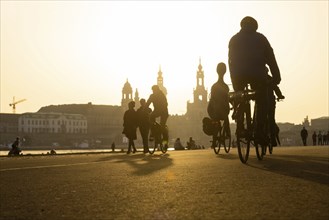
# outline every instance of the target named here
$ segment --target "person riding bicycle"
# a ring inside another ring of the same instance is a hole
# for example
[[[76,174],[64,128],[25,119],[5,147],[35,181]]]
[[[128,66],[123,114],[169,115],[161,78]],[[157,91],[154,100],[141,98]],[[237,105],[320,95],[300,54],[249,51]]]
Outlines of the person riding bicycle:
[[[265,69],[266,63],[269,67],[273,78],[273,82],[276,86],[280,83],[281,79],[280,71],[272,48],[269,42],[265,36],[257,31],[258,27],[258,23],[254,18],[247,16],[241,20],[240,27],[241,25],[241,30],[230,39],[229,44],[228,63],[234,91],[242,91],[249,83],[252,89],[256,91],[256,95],[255,100],[258,106],[257,109],[257,118],[256,139],[258,143],[264,143],[265,141],[263,129],[266,116],[268,110],[267,95],[267,83],[266,85],[267,75]],[[243,120],[240,118],[238,124],[237,131],[242,135],[246,133],[243,129]]]
[[[152,102],[154,108],[150,115],[151,130],[150,139],[151,140],[153,140],[153,133],[152,128],[156,122],[156,118],[160,117],[160,125],[162,129],[163,136],[163,140],[167,143],[168,143],[168,134],[166,126],[166,123],[169,116],[168,111],[168,104],[167,99],[163,92],[160,89],[158,85],[153,85],[152,88],[153,93],[150,96],[147,101],[145,105],[145,108],[149,107],[149,106]]]
[[[229,89],[228,85],[224,82],[224,75],[226,72],[226,67],[225,63],[220,62],[217,66],[218,81],[212,85],[211,90],[211,95],[207,109],[208,114],[211,119],[216,121],[220,120],[224,120],[224,125],[227,131],[230,131],[229,126],[228,113],[229,115],[230,110],[228,93]],[[216,143],[215,140],[212,141],[213,145],[217,144]],[[213,138],[217,138],[214,135]],[[226,134],[229,135],[231,134]]]

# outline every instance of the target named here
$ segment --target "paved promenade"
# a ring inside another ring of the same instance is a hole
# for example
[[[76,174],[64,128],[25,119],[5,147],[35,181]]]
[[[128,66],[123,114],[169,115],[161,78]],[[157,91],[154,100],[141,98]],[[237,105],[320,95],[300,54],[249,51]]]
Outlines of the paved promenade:
[[[275,147],[273,155],[267,155],[263,161],[257,161],[253,147],[247,164],[241,164],[236,149],[232,149],[228,155],[222,150],[219,155],[215,155],[212,150],[176,151],[170,151],[164,155],[157,151],[154,155],[144,155],[140,152],[129,155],[122,153],[111,153],[45,156],[0,157],[0,219],[138,219],[274,219],[329,219],[329,146],[316,147]]]

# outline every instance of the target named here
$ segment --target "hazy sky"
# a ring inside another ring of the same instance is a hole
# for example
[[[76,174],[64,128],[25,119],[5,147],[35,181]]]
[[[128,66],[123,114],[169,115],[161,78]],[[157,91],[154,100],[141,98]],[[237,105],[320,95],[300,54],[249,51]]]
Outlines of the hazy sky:
[[[277,121],[300,124],[307,114],[311,119],[329,115],[328,108],[328,1],[158,1],[1,1],[1,113],[11,113],[12,109],[9,105],[15,95],[16,99],[28,99],[16,106],[16,113],[35,112],[43,106],[55,104],[87,103],[113,105],[121,105],[122,88],[127,78],[134,90],[138,89],[141,98],[147,98],[151,92],[151,86],[156,83],[159,64],[163,72],[164,84],[168,91],[169,114],[185,114],[187,100],[193,101],[193,90],[196,86],[196,74],[200,56],[205,75],[205,85],[209,92],[212,84],[217,80],[216,67],[218,62],[228,62],[228,43],[231,37],[240,30],[240,20],[247,15],[255,18],[259,25],[258,31],[266,36],[273,47],[282,76],[281,89],[287,99],[283,102],[277,103]],[[228,71],[225,77],[226,83],[231,84]]]

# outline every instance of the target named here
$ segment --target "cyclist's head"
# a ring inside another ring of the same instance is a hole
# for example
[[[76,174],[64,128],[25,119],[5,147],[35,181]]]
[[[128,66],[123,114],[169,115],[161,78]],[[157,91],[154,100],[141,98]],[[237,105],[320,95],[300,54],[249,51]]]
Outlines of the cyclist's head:
[[[217,67],[217,71],[218,75],[224,75],[226,71],[226,67],[225,63],[222,62],[218,64]]]
[[[256,31],[258,29],[258,25],[257,21],[253,18],[249,16],[247,16],[243,18],[240,23],[241,29],[248,29]]]
[[[152,87],[152,91],[155,92],[160,90],[159,86],[157,85],[153,85]]]
[[[226,67],[225,63],[219,63],[217,66],[217,71],[218,75],[223,76],[226,72]]]

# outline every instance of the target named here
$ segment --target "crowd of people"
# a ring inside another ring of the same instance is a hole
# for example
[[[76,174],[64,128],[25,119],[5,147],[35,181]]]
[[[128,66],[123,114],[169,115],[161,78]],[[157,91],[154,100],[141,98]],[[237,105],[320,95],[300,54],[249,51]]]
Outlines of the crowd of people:
[[[254,18],[247,16],[242,19],[240,23],[241,30],[231,38],[228,45],[229,50],[228,55],[228,65],[233,88],[235,92],[243,91],[248,84],[256,93],[255,100],[257,104],[257,110],[255,141],[260,144],[265,143],[265,118],[269,117],[270,126],[271,140],[275,141],[279,131],[275,121],[275,116],[276,100],[285,98],[282,94],[278,86],[281,80],[281,74],[272,48],[269,42],[265,36],[257,31],[258,27],[258,23]],[[128,110],[124,112],[123,121],[123,133],[128,139],[128,149],[127,154],[137,152],[134,141],[137,139],[137,127],[142,137],[143,149],[143,153],[149,153],[149,141],[153,141],[157,128],[161,132],[164,145],[168,146],[168,129],[166,123],[169,116],[168,111],[168,103],[166,97],[157,84],[152,87],[152,92],[147,101],[144,98],[140,99],[140,108],[135,110],[136,103],[132,101],[128,103]],[[212,120],[224,120],[224,125],[229,129],[229,122],[228,115],[230,111],[230,105],[228,95],[229,90],[228,86],[224,81],[224,75],[226,72],[226,64],[223,62],[219,62],[217,66],[218,81],[211,86],[211,95],[207,109],[209,116]],[[329,133],[321,132],[312,134],[313,145],[321,145],[328,144]],[[242,136],[246,133],[244,125],[244,121],[242,117],[237,117],[237,129],[236,133]],[[197,149],[199,147],[191,137],[187,144],[186,149]],[[308,134],[307,130],[303,128],[301,135],[304,145],[306,145]],[[178,137],[174,145],[176,149],[185,149]],[[116,148],[113,142],[112,147],[112,152]],[[153,103],[153,111],[149,106]],[[276,141],[271,145],[277,146]],[[17,149],[14,145],[12,149]]]
[[[158,129],[156,129],[158,126],[163,138],[163,144],[168,148],[168,131],[166,125],[167,120],[169,116],[168,111],[168,104],[167,99],[163,92],[162,92],[157,84],[152,87],[152,93],[146,102],[145,98],[140,100],[140,107],[136,112],[135,107],[135,101],[128,102],[128,110],[124,114],[123,120],[124,120],[123,126],[124,128],[122,133],[128,138],[128,149],[127,154],[137,152],[134,142],[137,138],[137,128],[139,128],[143,143],[143,153],[148,153],[149,151],[148,145],[149,141],[153,141],[156,133]],[[153,103],[153,111],[149,106]],[[159,118],[159,124],[155,119]]]
[[[275,94],[278,100],[284,98],[278,86],[281,80],[281,74],[272,48],[269,42],[265,36],[257,31],[258,27],[258,23],[254,18],[247,16],[242,19],[240,23],[241,28],[239,32],[232,37],[229,42],[228,64],[232,83],[234,91],[238,92],[244,90],[247,85],[250,85],[253,90],[257,91],[255,99],[257,106],[256,131],[255,140],[259,143],[265,143],[265,117],[269,116],[271,137],[274,142],[277,139],[278,131],[275,121]],[[152,139],[152,128],[158,116],[160,119],[160,125],[163,132],[166,131],[166,122],[168,118],[168,103],[166,97],[159,88],[155,84],[152,88],[152,93],[146,103],[142,98],[141,103],[141,108],[138,110],[139,114],[134,110],[135,105],[134,101],[129,103],[129,109],[125,112],[124,119],[124,133],[129,140],[128,149],[128,153],[132,152],[136,152],[134,141],[136,138],[136,129],[139,127],[143,139],[144,153],[147,153],[148,143],[147,139],[149,129],[151,132],[150,139]],[[226,71],[226,63],[220,62],[217,66],[218,81],[211,87],[211,96],[207,110],[209,115],[212,120],[225,120],[224,126],[229,127],[228,115],[230,111],[230,107],[228,95],[229,89],[223,78]],[[243,118],[237,118],[237,133],[241,134],[246,133],[243,123]],[[193,146],[193,140],[189,140],[187,147],[190,148]],[[153,103],[153,111],[148,108],[151,103]],[[164,140],[168,141],[168,137],[166,133]],[[277,143],[272,143],[275,147]]]
[[[318,131],[318,134],[315,130],[312,135],[312,140],[313,146],[320,145],[329,145],[329,131],[325,132],[326,131]],[[300,133],[304,147],[305,146],[307,145],[308,133],[307,129],[304,127],[303,127]]]

